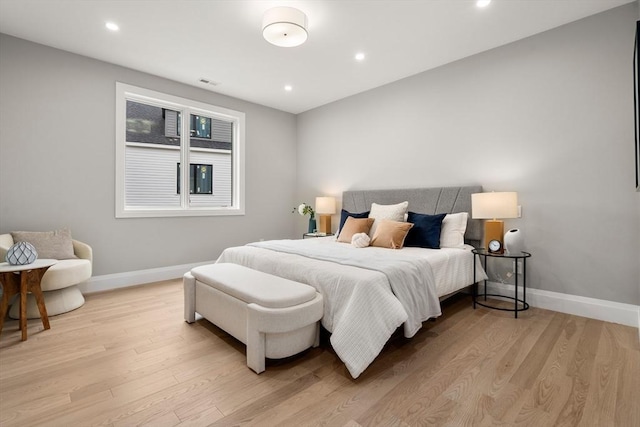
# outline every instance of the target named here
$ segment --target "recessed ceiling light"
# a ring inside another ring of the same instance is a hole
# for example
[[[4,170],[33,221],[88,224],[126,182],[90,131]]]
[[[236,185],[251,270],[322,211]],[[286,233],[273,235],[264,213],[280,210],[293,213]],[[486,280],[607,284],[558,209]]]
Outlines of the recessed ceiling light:
[[[365,54],[361,52],[357,53],[356,52],[355,59],[358,61],[363,61],[365,58]]]
[[[477,0],[476,4],[478,8],[483,8],[487,6],[491,3],[491,0]]]
[[[112,22],[106,22],[105,27],[111,31],[117,31],[119,30],[119,26],[116,23]]]
[[[289,92],[292,91],[293,87],[290,85],[285,85],[284,88],[284,90]]]

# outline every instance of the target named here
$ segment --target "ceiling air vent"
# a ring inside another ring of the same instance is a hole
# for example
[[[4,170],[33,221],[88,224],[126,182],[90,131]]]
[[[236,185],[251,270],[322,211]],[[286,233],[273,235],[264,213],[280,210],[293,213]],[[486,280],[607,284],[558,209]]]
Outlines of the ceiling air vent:
[[[208,84],[213,86],[217,86],[219,83],[205,78],[201,78],[200,77],[199,82],[203,84]]]

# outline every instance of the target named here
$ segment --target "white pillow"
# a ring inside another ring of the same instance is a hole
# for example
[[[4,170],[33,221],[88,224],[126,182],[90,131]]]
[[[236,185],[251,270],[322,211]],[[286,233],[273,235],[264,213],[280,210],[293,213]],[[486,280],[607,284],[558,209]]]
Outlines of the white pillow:
[[[374,218],[374,221],[369,232],[369,236],[373,237],[378,224],[384,219],[400,222],[405,222],[405,214],[407,213],[408,205],[408,201],[392,205],[381,205],[374,203],[372,203],[369,215],[369,218]]]
[[[464,236],[467,226],[468,212],[460,212],[462,213],[447,214],[443,220],[441,230],[440,243],[440,247],[453,248],[464,248]]]

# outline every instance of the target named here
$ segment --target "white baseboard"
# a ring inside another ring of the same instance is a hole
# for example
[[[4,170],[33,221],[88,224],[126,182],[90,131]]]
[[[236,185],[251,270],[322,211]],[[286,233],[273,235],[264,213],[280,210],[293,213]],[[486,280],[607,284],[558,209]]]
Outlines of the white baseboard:
[[[626,325],[639,328],[639,340],[640,338],[640,306],[554,292],[537,289],[527,288],[527,301],[531,306]],[[187,264],[128,272],[96,276],[78,286],[84,294],[111,290],[159,281],[180,278],[193,267],[212,263],[216,261],[208,261],[199,263]],[[508,285],[496,282],[487,282],[488,292],[509,296],[513,296],[513,285]]]
[[[527,302],[531,306],[610,322],[640,328],[640,310],[640,306],[580,296],[565,294],[543,290],[527,288]],[[513,296],[515,288],[511,285],[487,281],[487,292],[503,295]],[[519,287],[519,298],[522,298],[521,292],[522,288]],[[640,338],[640,329],[639,330],[639,340]]]
[[[216,261],[208,261],[199,263],[187,264],[136,271],[104,275],[98,276],[94,276],[86,282],[79,285],[80,290],[84,294],[94,293],[139,285],[153,282],[180,278],[188,271],[197,266],[214,263]]]

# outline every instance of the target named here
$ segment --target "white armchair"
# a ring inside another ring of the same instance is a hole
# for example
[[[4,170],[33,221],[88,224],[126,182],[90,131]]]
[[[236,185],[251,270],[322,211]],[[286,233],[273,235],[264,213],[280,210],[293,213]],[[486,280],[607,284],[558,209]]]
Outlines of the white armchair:
[[[78,259],[68,259],[60,260],[46,271],[41,281],[41,289],[42,289],[48,316],[60,314],[79,308],[84,304],[85,300],[77,285],[89,279],[92,274],[92,249],[89,245],[73,239],[73,250]],[[15,243],[11,234],[2,234],[0,238],[0,261],[4,261],[7,251]],[[33,296],[29,294],[27,300],[27,315],[29,319],[41,317]],[[14,303],[9,312],[9,316],[14,319],[19,319],[19,304]]]

